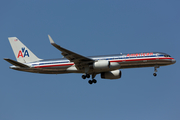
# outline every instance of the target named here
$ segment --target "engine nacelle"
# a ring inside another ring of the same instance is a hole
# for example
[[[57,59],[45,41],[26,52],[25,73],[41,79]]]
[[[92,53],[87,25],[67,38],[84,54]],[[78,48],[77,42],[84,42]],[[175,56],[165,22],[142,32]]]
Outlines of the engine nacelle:
[[[105,60],[100,60],[96,62],[93,64],[93,69],[106,69],[110,68],[110,62]]]
[[[121,71],[119,70],[115,70],[113,71],[105,72],[101,73],[101,78],[106,79],[117,79],[121,78]]]
[[[93,69],[99,69],[97,70],[106,69],[112,69],[110,70],[116,69],[120,69],[120,64],[116,62],[112,62],[105,60],[100,60],[94,63],[93,64]]]

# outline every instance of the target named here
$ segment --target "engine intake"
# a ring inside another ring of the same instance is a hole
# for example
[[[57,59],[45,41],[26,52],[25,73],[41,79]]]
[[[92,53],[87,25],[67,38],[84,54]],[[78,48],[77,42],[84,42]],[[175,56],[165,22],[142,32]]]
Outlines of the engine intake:
[[[105,72],[101,73],[101,78],[106,79],[117,79],[121,78],[121,71],[119,70],[115,70],[113,71]]]

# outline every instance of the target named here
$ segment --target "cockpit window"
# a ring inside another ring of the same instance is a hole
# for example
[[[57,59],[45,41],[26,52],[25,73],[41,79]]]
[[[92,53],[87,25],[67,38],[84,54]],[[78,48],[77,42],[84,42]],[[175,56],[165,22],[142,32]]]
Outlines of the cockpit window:
[[[164,57],[172,57],[169,55],[164,55]]]

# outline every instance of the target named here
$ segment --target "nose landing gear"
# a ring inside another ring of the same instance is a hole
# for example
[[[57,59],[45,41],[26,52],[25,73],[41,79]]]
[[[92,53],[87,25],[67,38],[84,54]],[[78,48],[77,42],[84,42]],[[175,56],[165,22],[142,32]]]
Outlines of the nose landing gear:
[[[157,72],[156,74],[157,71],[157,68],[159,68],[159,66],[155,66],[154,69],[154,71],[153,76],[157,76]]]
[[[157,76],[157,73],[153,73],[153,76]]]

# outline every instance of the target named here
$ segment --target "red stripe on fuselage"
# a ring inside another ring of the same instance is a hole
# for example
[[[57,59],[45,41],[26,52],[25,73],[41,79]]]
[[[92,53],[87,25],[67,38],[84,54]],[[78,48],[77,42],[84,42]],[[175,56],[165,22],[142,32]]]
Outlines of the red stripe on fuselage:
[[[54,67],[65,66],[69,66],[74,65],[74,63],[71,63],[67,64],[63,64],[51,65],[45,65],[39,66],[35,66],[35,68],[39,68],[50,67]]]
[[[138,61],[151,60],[156,60],[169,59],[173,59],[175,58],[164,57],[160,58],[156,57],[154,58],[144,58],[136,59],[138,58],[134,59],[125,59],[121,60],[109,61],[112,62],[125,62],[134,61]]]
[[[138,61],[151,60],[157,60],[170,59],[168,60],[173,59],[175,58],[168,57],[164,57],[158,58],[160,57],[156,57],[154,58],[141,58],[137,59],[139,58],[132,59],[134,58],[130,59],[132,58],[127,59],[117,60],[109,61],[112,62],[126,62],[135,61],[133,62]],[[51,65],[47,65],[35,66],[35,68],[39,68],[50,67],[55,67],[66,66],[70,66],[75,64],[73,63],[69,63],[67,64],[61,64]]]

